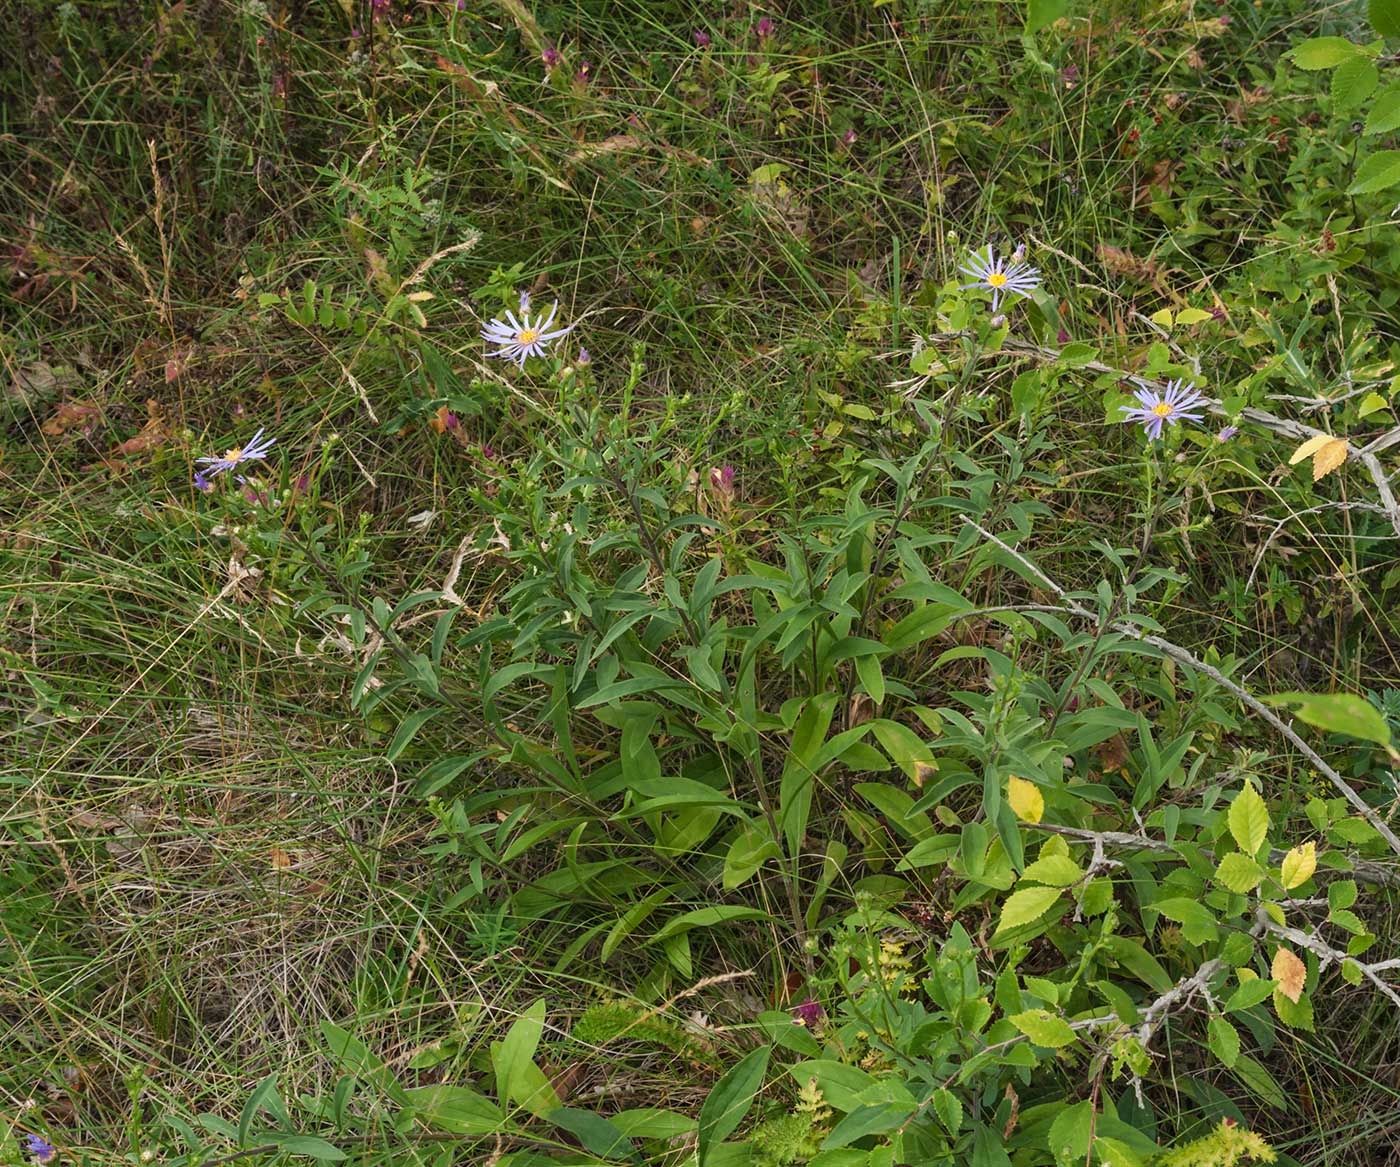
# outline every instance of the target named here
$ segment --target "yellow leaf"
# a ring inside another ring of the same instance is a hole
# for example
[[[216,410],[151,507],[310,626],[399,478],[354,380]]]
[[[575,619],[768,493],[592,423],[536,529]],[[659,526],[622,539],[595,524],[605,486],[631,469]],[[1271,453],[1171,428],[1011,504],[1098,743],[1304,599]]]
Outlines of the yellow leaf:
[[[1303,961],[1286,948],[1279,947],[1272,961],[1271,974],[1283,996],[1295,1004],[1300,1000],[1306,980],[1306,967]]]
[[[1315,843],[1311,841],[1289,851],[1282,861],[1281,870],[1282,883],[1285,889],[1293,889],[1305,882],[1314,874],[1317,864]]]
[[[1387,400],[1378,393],[1373,391],[1362,399],[1358,408],[1358,416],[1363,418],[1377,411],[1389,408]]]
[[[1182,325],[1193,325],[1211,318],[1211,313],[1201,309],[1188,307],[1180,311],[1177,315],[1177,324]]]
[[[1034,824],[1040,822],[1044,811],[1044,802],[1042,794],[1034,784],[1024,779],[1013,776],[1008,779],[1008,803],[1013,811],[1020,820]]]
[[[1319,434],[1309,439],[1296,449],[1290,457],[1288,464],[1295,465],[1307,458],[1312,456],[1324,446],[1334,440],[1330,434]]]
[[[1166,329],[1171,329],[1173,322],[1173,313],[1168,309],[1163,309],[1151,315],[1150,320],[1154,323]]]
[[[1348,448],[1346,441],[1342,439],[1333,439],[1319,449],[1313,457],[1313,478],[1314,482],[1318,481],[1323,477],[1343,464],[1347,458]]]

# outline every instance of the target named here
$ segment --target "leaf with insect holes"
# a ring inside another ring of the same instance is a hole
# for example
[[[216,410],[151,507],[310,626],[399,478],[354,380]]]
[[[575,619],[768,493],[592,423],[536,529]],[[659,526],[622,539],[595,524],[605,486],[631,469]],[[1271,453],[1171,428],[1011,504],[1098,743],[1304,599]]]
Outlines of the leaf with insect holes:
[[[1222,859],[1216,872],[1216,879],[1237,894],[1245,894],[1257,887],[1265,872],[1263,868],[1253,859],[1239,852],[1232,852]]]
[[[1013,1025],[1028,1037],[1034,1044],[1050,1048],[1058,1048],[1072,1043],[1075,1039],[1074,1031],[1064,1019],[1043,1009],[1033,1009],[1011,1016],[1009,1019]]]
[[[1290,890],[1301,885],[1311,877],[1316,869],[1317,863],[1315,842],[1310,841],[1289,851],[1284,857],[1281,867],[1281,881],[1285,889]]]
[[[1044,811],[1044,799],[1037,787],[1031,782],[1012,775],[1008,781],[1007,801],[1013,812],[1022,821],[1035,824],[1040,822]]]
[[[1263,800],[1251,783],[1247,783],[1232,802],[1228,812],[1228,825],[1231,834],[1242,851],[1248,856],[1256,855],[1265,841],[1269,825],[1269,815]]]
[[[1345,440],[1325,434],[1320,434],[1311,438],[1296,449],[1289,459],[1289,465],[1295,465],[1309,457],[1313,458],[1313,479],[1315,483],[1345,462],[1348,450]]]
[[[1300,999],[1305,985],[1307,972],[1305,963],[1289,949],[1280,946],[1273,959],[1271,969],[1271,976],[1277,984],[1279,992],[1290,1001],[1296,1004]]]

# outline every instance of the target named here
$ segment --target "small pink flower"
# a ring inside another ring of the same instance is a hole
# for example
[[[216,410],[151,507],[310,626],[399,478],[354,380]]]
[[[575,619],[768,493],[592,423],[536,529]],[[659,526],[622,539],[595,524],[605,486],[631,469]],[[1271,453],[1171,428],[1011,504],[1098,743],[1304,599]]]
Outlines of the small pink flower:
[[[844,145],[848,147],[853,146],[857,140],[857,136],[856,131],[852,128],[848,128],[842,135],[841,140]]]
[[[811,1028],[821,1023],[825,1016],[824,1008],[813,998],[809,997],[806,1001],[791,1008],[794,1024],[808,1028]]]
[[[1056,339],[1058,344],[1063,345],[1069,343],[1071,339],[1070,335],[1064,327],[1059,327]]]
[[[693,33],[693,39],[696,45],[701,49],[705,49],[711,46],[711,38],[707,33],[697,28]]]
[[[581,84],[586,84],[589,80],[592,69],[591,63],[585,58],[581,64],[575,76],[575,80]]]
[[[733,498],[735,491],[735,470],[732,465],[726,464],[722,467],[711,468],[709,479],[711,489],[722,499],[727,501]]]
[[[1212,318],[1216,321],[1224,321],[1227,317],[1226,310],[1221,306],[1217,305],[1212,308],[1211,313]]]
[[[585,367],[591,364],[591,357],[589,352],[586,348],[581,346],[577,357],[576,364],[579,367]]]
[[[488,462],[494,462],[498,460],[497,454],[493,446],[489,444],[484,444],[481,448],[481,454],[484,460]]]
[[[546,46],[541,55],[541,59],[546,69],[551,71],[558,67],[562,62],[562,56],[558,50],[552,46]]]
[[[755,26],[755,32],[760,39],[765,39],[771,36],[774,30],[774,22],[766,15],[761,17]]]

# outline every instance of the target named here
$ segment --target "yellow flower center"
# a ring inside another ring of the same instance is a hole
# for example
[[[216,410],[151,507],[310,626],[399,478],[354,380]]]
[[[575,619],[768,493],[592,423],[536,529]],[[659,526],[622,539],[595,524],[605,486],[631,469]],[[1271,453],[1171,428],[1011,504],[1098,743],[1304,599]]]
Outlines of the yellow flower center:
[[[241,447],[233,447],[226,451],[224,456],[224,460],[230,462],[235,462],[240,459],[243,451]]]
[[[1171,416],[1174,411],[1174,407],[1170,404],[1166,402],[1160,402],[1151,408],[1151,413],[1158,417],[1166,418]]]
[[[987,276],[986,283],[993,288],[999,288],[1003,286],[1007,283],[1007,276],[999,272],[995,272]]]
[[[539,330],[528,328],[520,331],[517,337],[517,343],[522,346],[527,346],[534,343],[539,335]]]

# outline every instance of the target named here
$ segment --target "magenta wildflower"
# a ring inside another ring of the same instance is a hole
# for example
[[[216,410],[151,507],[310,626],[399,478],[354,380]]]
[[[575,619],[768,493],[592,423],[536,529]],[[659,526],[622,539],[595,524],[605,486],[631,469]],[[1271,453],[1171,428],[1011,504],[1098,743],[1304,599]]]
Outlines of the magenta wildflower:
[[[1073,89],[1078,80],[1079,76],[1079,70],[1076,64],[1071,63],[1061,71],[1060,78],[1066,89]]]
[[[388,14],[392,0],[370,0],[370,6],[373,18],[377,20],[382,19]]]
[[[848,147],[853,146],[857,140],[857,136],[856,131],[852,128],[848,128],[843,134],[841,140],[844,145]]]
[[[541,54],[541,58],[542,62],[547,69],[551,71],[558,67],[562,62],[562,54],[553,46],[546,46]]]
[[[1201,422],[1204,414],[1193,410],[1203,409],[1208,400],[1195,389],[1194,382],[1185,386],[1181,380],[1167,382],[1164,391],[1147,388],[1133,390],[1140,406],[1123,406],[1119,409],[1125,413],[1124,423],[1137,423],[1143,426],[1149,438],[1155,440],[1162,436],[1164,424],[1176,425],[1183,421]]]
[[[481,448],[481,454],[484,460],[491,462],[497,461],[498,458],[497,453],[492,445],[488,444],[484,444]]]
[[[808,1028],[818,1025],[825,1017],[824,1008],[813,998],[809,997],[806,1001],[791,1008],[794,1024]]]
[[[1070,335],[1066,329],[1061,326],[1057,332],[1057,343],[1061,345],[1069,343],[1071,339]]]
[[[586,84],[589,80],[592,69],[591,63],[585,58],[581,64],[575,76],[575,80],[581,84]]]
[[[755,32],[760,39],[765,39],[771,36],[774,30],[774,22],[766,15],[759,19],[755,26]]]
[[[33,1134],[24,1135],[27,1144],[26,1149],[34,1158],[35,1162],[42,1164],[48,1164],[57,1154],[56,1149],[53,1144],[40,1136]]]
[[[711,489],[719,496],[726,501],[732,498],[735,492],[735,469],[732,465],[726,464],[722,467],[711,468],[709,479]]]
[[[1228,318],[1225,309],[1219,305],[1215,305],[1211,310],[1211,315],[1214,320],[1219,321],[1224,321]]]
[[[692,33],[694,42],[699,48],[704,49],[709,48],[712,42],[710,36],[704,30],[697,29]]]

